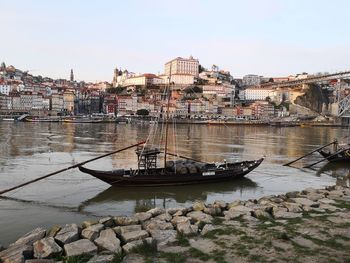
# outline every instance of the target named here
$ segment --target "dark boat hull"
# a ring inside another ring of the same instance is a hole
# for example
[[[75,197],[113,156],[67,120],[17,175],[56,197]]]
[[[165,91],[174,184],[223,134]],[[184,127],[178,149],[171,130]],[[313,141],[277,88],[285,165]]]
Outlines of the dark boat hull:
[[[111,185],[130,186],[155,186],[178,185],[182,185],[202,183],[208,183],[232,180],[234,179],[241,178],[259,166],[263,160],[263,158],[255,161],[248,161],[226,164],[228,165],[222,165],[218,167],[195,173],[189,173],[183,174],[170,172],[163,168],[159,168],[151,170],[146,174],[142,170],[138,175],[134,175],[135,171],[131,171],[125,170],[123,174],[120,173],[120,169],[118,172],[114,171],[104,171],[92,170],[79,165],[79,170],[83,172],[91,175]]]
[[[332,156],[332,153],[328,152],[327,152],[320,150],[319,153],[330,162],[343,162],[350,161],[350,154],[346,151],[340,153],[334,156]]]

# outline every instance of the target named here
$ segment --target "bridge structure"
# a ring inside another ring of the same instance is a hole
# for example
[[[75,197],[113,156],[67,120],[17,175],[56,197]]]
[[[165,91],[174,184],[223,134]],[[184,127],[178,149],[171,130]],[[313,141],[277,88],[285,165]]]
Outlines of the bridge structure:
[[[273,82],[265,83],[255,86],[259,88],[276,89],[302,89],[303,85],[316,83],[321,83],[325,81],[337,80],[337,83],[333,86],[336,94],[336,103],[338,108],[337,111],[337,116],[343,118],[350,118],[350,91],[346,92],[347,87],[340,80],[350,78],[350,71],[335,72],[337,73],[319,75],[306,78],[302,79],[293,80],[280,82]]]

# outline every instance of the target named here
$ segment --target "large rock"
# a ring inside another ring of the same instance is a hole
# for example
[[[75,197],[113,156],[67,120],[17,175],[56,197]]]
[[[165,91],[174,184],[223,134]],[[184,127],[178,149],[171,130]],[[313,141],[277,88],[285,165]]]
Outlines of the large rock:
[[[56,243],[53,237],[49,237],[45,238],[35,242],[33,246],[34,250],[34,257],[40,259],[50,258],[56,255],[58,255],[62,252],[62,248]]]
[[[152,237],[148,237],[142,240],[138,240],[132,241],[126,244],[122,247],[122,249],[126,254],[130,253],[131,250],[136,247],[143,244],[145,241],[148,244],[152,244],[153,240],[153,238]]]
[[[61,230],[61,226],[57,225],[54,225],[54,226],[47,230],[46,235],[46,237],[53,237]]]
[[[192,205],[194,211],[203,211],[206,207],[205,203],[202,201],[195,201],[193,205],[193,207]]]
[[[167,221],[168,222],[172,220],[170,219],[174,218],[168,213],[165,213],[161,214],[157,216],[154,217],[154,219],[163,221]]]
[[[0,252],[0,259],[5,263],[24,263],[26,259],[31,259],[33,256],[33,246],[31,245],[14,244],[7,248],[7,249]]]
[[[28,233],[23,236],[16,241],[15,244],[20,245],[31,245],[35,242],[43,238],[46,234],[46,230],[42,228],[37,228]]]
[[[297,203],[285,202],[283,203],[282,203],[288,210],[288,212],[292,212],[296,213],[301,212],[303,211],[300,204]]]
[[[123,234],[121,234],[121,236],[122,240],[126,243],[137,240],[140,240],[145,238],[149,236],[148,232],[146,230],[142,230],[140,231],[127,232]]]
[[[305,198],[291,198],[292,201],[303,206],[316,207],[320,206],[319,205],[319,204],[309,199]]]
[[[328,195],[328,198],[332,199],[336,199],[344,196],[344,194],[342,190],[332,190],[334,191],[330,191]]]
[[[177,235],[177,231],[175,230],[153,230],[152,232],[151,230],[151,235],[156,242],[157,244],[157,248],[158,250],[168,245],[171,245],[177,242],[177,238],[176,240]]]
[[[148,210],[147,213],[149,213],[153,216],[151,217],[155,217],[165,213],[165,210],[161,208],[155,208]]]
[[[225,201],[221,200],[215,200],[213,205],[216,207],[220,207],[222,209],[226,209],[227,205],[227,203]]]
[[[190,239],[189,242],[191,246],[192,247],[203,252],[204,253],[210,253],[217,249],[218,248],[216,244],[212,241],[208,239]]]
[[[79,238],[79,233],[80,231],[77,225],[75,224],[67,224],[56,234],[55,239],[60,245],[62,245],[70,243],[78,240]]]
[[[192,221],[197,222],[211,223],[213,219],[214,218],[210,215],[204,213],[200,211],[195,211],[187,213],[187,217],[191,218]]]
[[[86,228],[88,227],[99,223],[99,221],[95,219],[96,220],[87,220],[83,221],[82,226],[82,228]]]
[[[95,239],[99,237],[99,235],[100,231],[104,229],[104,225],[100,223],[98,223],[90,226],[82,230],[81,236],[86,239],[89,239],[90,241],[94,241]]]
[[[321,204],[336,204],[336,201],[333,200],[328,198],[324,198],[320,199],[317,201]]]
[[[171,215],[175,215],[173,214],[180,212],[182,216],[183,215],[186,214],[188,212],[188,208],[182,207],[178,207],[174,208],[169,208],[165,211]]]
[[[29,259],[31,260],[26,260],[25,263],[55,263],[56,261],[52,259]]]
[[[185,235],[196,234],[198,231],[198,226],[196,225],[191,225],[189,221],[185,222],[179,223],[177,225],[177,230]]]
[[[123,226],[130,225],[134,225],[139,223],[139,220],[137,218],[133,217],[121,216],[117,216],[119,217],[114,217],[114,221],[116,226]]]
[[[262,209],[257,209],[252,212],[252,216],[259,219],[267,219],[271,218],[271,215],[269,213]],[[244,215],[247,216],[251,216],[249,215]]]
[[[203,212],[212,216],[216,216],[221,215],[221,208],[218,206],[212,206],[204,208]]]
[[[300,218],[302,217],[302,213],[287,212],[285,211],[279,210],[273,213],[273,217],[276,219],[283,219],[281,218],[287,219]]]
[[[114,232],[119,236],[128,232],[139,231],[143,230],[142,229],[141,225],[131,225],[127,226],[120,226],[113,228]]]
[[[219,226],[215,226],[211,224],[205,224],[205,225],[202,230],[201,233],[201,235],[204,235],[211,231],[221,228]]]
[[[109,263],[113,262],[114,259],[114,255],[110,254],[103,255],[103,254],[101,255],[96,255],[91,258],[87,263]]]
[[[237,206],[232,206],[228,211],[224,211],[224,215],[226,220],[229,220],[237,218],[244,215],[251,215],[251,211],[254,209],[246,207],[242,205],[235,205]]]
[[[318,246],[310,240],[308,239],[306,239],[300,236],[298,236],[291,239],[291,240],[298,245],[304,247],[311,249],[315,249],[319,247]]]
[[[152,214],[147,212],[139,212],[141,213],[137,213],[133,216],[139,220],[139,222],[143,222],[149,220],[152,216]]]
[[[104,217],[106,218],[101,218],[99,221],[99,223],[103,224],[105,227],[114,227],[114,221],[112,217]]]
[[[64,250],[67,257],[83,255],[83,254],[92,255],[96,255],[97,253],[97,246],[94,245],[90,240],[86,239],[80,239],[80,240],[73,242],[64,245]]]
[[[171,221],[171,223],[175,226],[179,223],[187,222],[191,220],[190,219],[189,217],[181,216],[178,216],[174,217]]]
[[[296,191],[291,191],[293,192],[288,192],[284,195],[288,198],[295,198],[299,196],[300,194],[300,192]]]
[[[118,253],[121,252],[120,240],[116,237],[116,233],[111,229],[101,230],[100,234],[99,238],[98,238],[94,241],[100,248],[105,249],[114,253]]]
[[[153,230],[173,230],[174,228],[173,224],[165,221],[152,219],[152,220],[147,221],[143,223],[143,228],[147,231],[149,232]]]

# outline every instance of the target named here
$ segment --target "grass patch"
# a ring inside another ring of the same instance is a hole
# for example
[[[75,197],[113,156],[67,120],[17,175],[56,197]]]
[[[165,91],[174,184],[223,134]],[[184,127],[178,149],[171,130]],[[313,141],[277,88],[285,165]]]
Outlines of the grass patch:
[[[210,255],[207,254],[197,249],[192,247],[193,248],[190,248],[189,252],[192,257],[199,258],[200,260],[207,261],[211,258]]]
[[[165,259],[167,263],[182,263],[186,261],[186,256],[184,254],[176,253],[165,252],[161,252],[160,255],[160,257]]]
[[[120,263],[122,262],[125,255],[123,252],[118,252],[120,253],[116,253],[113,258],[112,263]]]
[[[312,241],[316,244],[322,246],[326,246],[332,248],[336,250],[343,250],[345,249],[344,245],[338,242],[337,241],[337,237],[334,237],[326,240],[322,240],[315,238],[312,237],[308,235],[303,235],[303,237]]]
[[[215,225],[221,225],[223,223],[224,219],[220,217],[214,217],[212,221],[212,224]]]
[[[131,252],[134,253],[141,255],[145,260],[147,262],[153,262],[153,260],[157,253],[156,243],[155,242],[151,243],[151,244],[145,241],[143,241],[143,243],[131,249]]]
[[[250,236],[245,235],[241,235],[243,236],[240,236],[240,241],[248,243],[253,243],[257,244],[258,243],[262,243],[262,240],[254,238]]]
[[[247,248],[244,244],[236,244],[234,247],[236,251],[236,254],[242,257],[246,257],[250,254],[248,249]]]
[[[214,239],[218,238],[217,237],[217,236],[224,235],[240,235],[245,234],[245,232],[241,230],[237,229],[233,227],[229,227],[225,228],[215,229],[208,232],[204,235],[205,238]]]
[[[225,257],[226,252],[221,250],[214,250],[211,255],[211,257],[215,262],[220,263],[227,263],[224,257]]]
[[[249,258],[251,262],[259,262],[263,263],[268,262],[265,258],[260,255],[252,254],[254,255],[250,255]]]
[[[89,255],[80,255],[78,256],[74,256],[66,257],[64,261],[66,263],[85,263],[89,261],[93,256]]]
[[[342,201],[338,201],[340,200],[336,201],[335,205],[334,203],[333,205],[339,208],[344,208],[348,210],[350,210],[350,202]]]
[[[186,246],[185,247],[190,245],[189,242],[188,238],[181,232],[177,232],[177,236],[176,237],[178,245],[182,246]]]

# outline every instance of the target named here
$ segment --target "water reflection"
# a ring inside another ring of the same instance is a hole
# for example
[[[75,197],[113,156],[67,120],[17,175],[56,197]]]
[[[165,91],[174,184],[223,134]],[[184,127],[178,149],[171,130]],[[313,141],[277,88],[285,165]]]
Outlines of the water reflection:
[[[258,187],[256,183],[247,178],[243,178],[232,181],[207,184],[178,186],[156,187],[122,187],[112,186],[92,198],[85,201],[79,206],[79,211],[84,211],[84,209],[91,205],[104,205],[113,206],[126,201],[130,201],[134,203],[134,212],[145,211],[155,207],[157,203],[162,204],[163,209],[172,206],[169,204],[181,204],[197,200],[201,200],[205,201],[208,200],[208,196],[214,193],[223,195],[228,194],[232,194],[236,192],[242,193],[248,190],[252,190]]]

